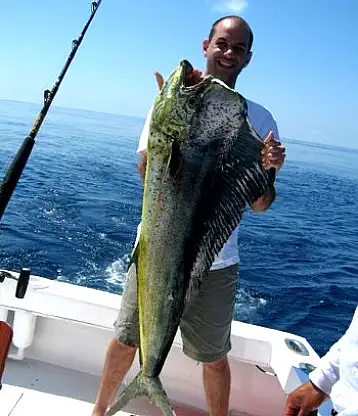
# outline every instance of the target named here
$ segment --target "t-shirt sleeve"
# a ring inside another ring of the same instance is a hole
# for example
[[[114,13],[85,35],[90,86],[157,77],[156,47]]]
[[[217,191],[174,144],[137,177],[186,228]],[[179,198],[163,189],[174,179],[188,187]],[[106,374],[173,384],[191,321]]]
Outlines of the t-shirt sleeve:
[[[153,107],[151,107],[151,108],[149,111],[143,127],[142,132],[140,137],[138,146],[137,151],[138,154],[146,150],[147,146],[148,139],[149,133],[149,129],[150,123]]]

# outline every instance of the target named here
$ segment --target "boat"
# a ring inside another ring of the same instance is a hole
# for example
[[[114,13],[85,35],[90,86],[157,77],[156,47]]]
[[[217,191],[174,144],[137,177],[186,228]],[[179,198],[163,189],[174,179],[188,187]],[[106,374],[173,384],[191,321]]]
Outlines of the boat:
[[[0,270],[0,322],[10,330],[12,338],[5,365],[0,394],[0,416],[43,416],[63,415],[90,416],[98,387],[107,345],[113,335],[113,325],[121,300],[121,295],[81,286],[72,283],[34,275],[26,268],[19,272]],[[308,379],[308,374],[317,365],[319,357],[306,339],[294,334],[237,321],[232,321],[232,348],[228,355],[232,372],[230,404],[230,416],[277,416],[283,414],[285,400],[288,393]],[[207,414],[202,378],[201,366],[183,354],[181,337],[178,331],[162,372],[161,379],[165,389],[176,410],[178,416],[198,416]],[[118,415],[127,416],[160,416],[160,411],[146,398],[137,398],[128,404]],[[137,356],[133,364],[122,385],[129,383],[139,369],[139,361]],[[331,415],[332,405],[328,400],[318,410],[317,414],[321,416]],[[7,350],[3,340],[0,350]]]

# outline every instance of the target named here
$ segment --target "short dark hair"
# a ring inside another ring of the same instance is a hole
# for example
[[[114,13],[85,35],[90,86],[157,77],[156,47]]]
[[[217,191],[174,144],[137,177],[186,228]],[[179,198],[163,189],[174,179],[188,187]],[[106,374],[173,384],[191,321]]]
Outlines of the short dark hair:
[[[248,23],[241,17],[236,15],[229,15],[220,18],[213,23],[209,34],[209,41],[211,41],[215,33],[216,26],[222,21],[227,19],[231,19],[235,20],[240,23],[244,24],[247,28],[249,33],[249,38],[248,51],[250,51],[252,47],[253,43],[254,37],[252,30]]]

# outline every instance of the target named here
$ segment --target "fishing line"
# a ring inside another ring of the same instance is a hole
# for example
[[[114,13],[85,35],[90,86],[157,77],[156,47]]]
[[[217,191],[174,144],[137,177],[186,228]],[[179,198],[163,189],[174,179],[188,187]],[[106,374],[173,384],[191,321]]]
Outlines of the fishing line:
[[[72,41],[72,49],[63,68],[60,73],[57,80],[53,86],[52,90],[46,89],[44,92],[44,104],[37,117],[29,134],[24,140],[7,171],[6,175],[0,186],[0,220],[1,220],[9,201],[18,182],[24,169],[35,143],[36,136],[45,118],[55,96],[78,49],[102,1],[103,0],[99,0],[91,3],[91,14],[87,22],[78,38]]]

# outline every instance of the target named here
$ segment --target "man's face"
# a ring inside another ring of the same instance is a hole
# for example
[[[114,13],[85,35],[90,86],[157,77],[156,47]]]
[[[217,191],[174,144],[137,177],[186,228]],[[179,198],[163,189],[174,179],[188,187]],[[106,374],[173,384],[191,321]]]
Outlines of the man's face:
[[[207,59],[206,75],[211,75],[226,83],[229,87],[234,88],[237,77],[241,71],[249,62],[251,58],[251,53],[249,49],[250,38],[247,26],[243,23],[233,19],[228,18],[221,22],[216,26],[214,35],[211,40],[205,40],[203,44],[203,49],[204,55]]]

